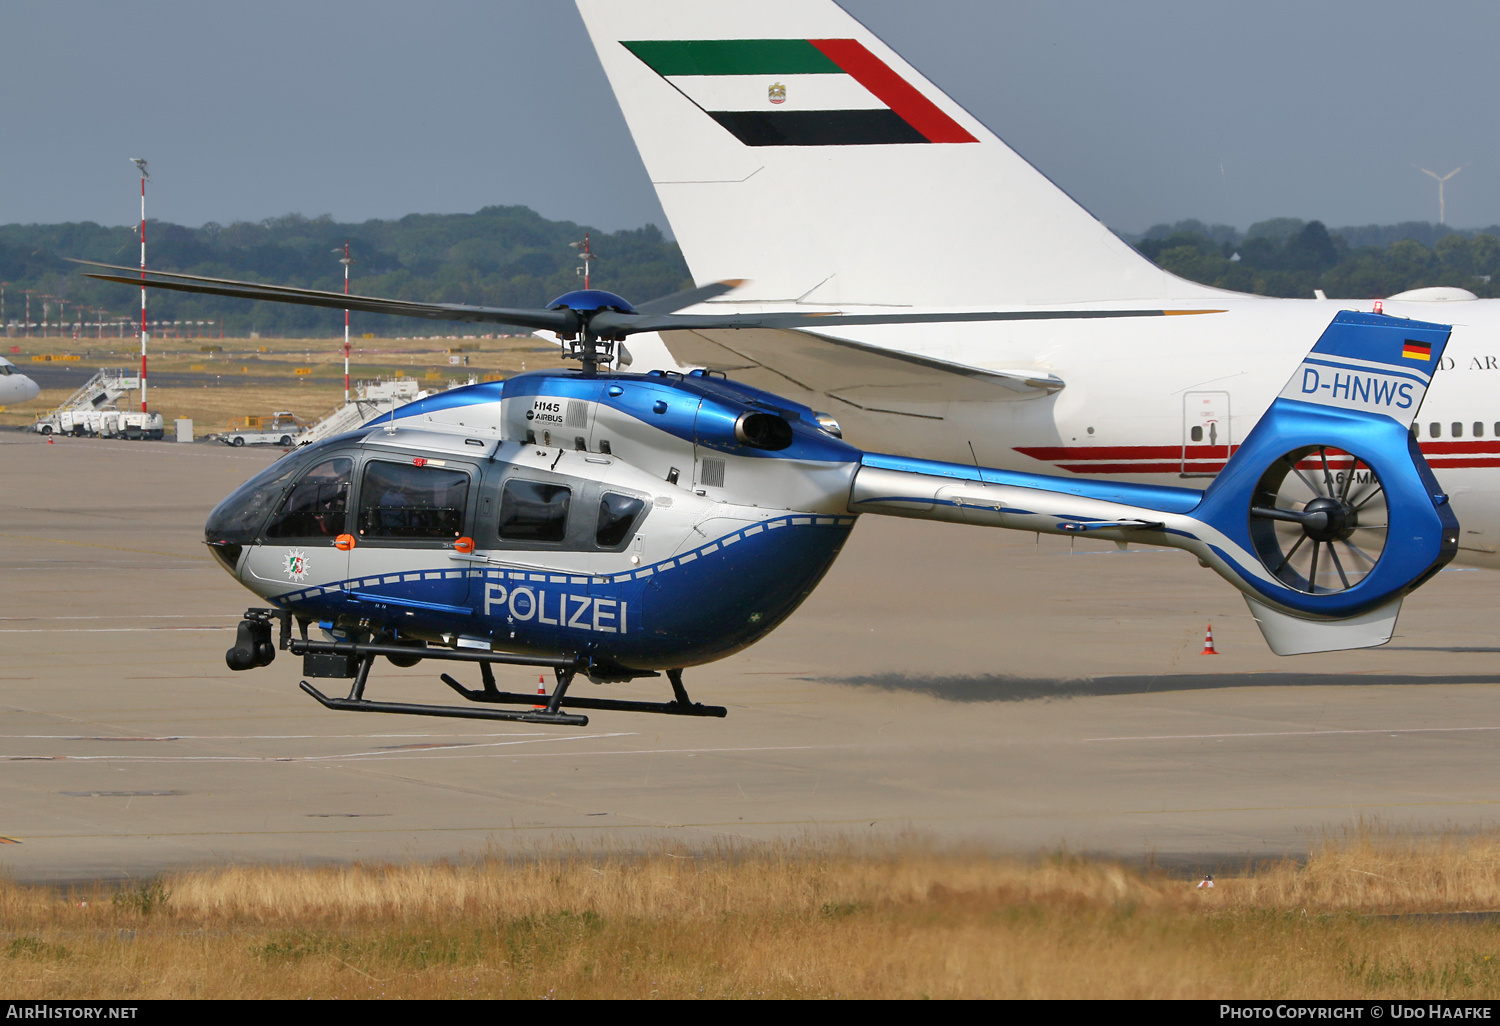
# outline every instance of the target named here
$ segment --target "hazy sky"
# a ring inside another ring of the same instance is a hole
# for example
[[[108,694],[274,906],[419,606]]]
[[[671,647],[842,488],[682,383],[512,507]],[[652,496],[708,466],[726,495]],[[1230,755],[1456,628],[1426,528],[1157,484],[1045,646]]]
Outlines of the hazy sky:
[[[353,220],[514,204],[610,230],[664,220],[575,8],[565,0],[259,0],[254,4],[140,0],[136,3],[8,0],[0,10],[6,44],[0,64],[0,139],[5,139],[0,223],[87,220],[124,225],[137,216],[133,155],[151,161],[151,216],[192,225],[301,213]],[[1412,165],[1443,172],[1468,165],[1448,186],[1447,221],[1462,228],[1500,223],[1500,139],[1493,128],[1500,4],[1424,2],[1121,2],[1117,0],[846,0],[848,9],[1103,221],[1125,232],[1188,217],[1240,226],[1278,215],[1321,219],[1332,225],[1437,220],[1436,185]]]

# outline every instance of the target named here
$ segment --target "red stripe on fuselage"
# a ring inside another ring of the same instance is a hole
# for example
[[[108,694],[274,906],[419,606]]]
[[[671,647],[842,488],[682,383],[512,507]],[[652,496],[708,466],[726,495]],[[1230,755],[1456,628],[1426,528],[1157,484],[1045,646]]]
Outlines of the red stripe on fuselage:
[[[814,39],[809,42],[885,104],[932,143],[971,143],[979,141],[855,39]]]
[[[1225,447],[1197,445],[1140,445],[1136,446],[1086,446],[1016,447],[1015,451],[1037,460],[1055,464],[1058,469],[1078,474],[1218,473],[1225,465]],[[1500,439],[1467,442],[1422,442],[1419,447],[1434,469],[1500,467]],[[1327,451],[1330,470],[1348,469],[1350,456],[1341,450],[1330,447]],[[1321,460],[1313,456],[1298,463],[1300,470],[1321,470]]]

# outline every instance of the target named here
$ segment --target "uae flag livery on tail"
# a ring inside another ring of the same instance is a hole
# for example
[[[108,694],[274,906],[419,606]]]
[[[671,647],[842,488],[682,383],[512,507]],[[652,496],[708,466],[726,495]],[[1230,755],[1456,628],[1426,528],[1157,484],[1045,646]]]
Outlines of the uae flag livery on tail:
[[[970,143],[979,141],[858,41],[851,39],[734,39],[708,40],[623,41],[624,46],[747,146],[793,146]]]

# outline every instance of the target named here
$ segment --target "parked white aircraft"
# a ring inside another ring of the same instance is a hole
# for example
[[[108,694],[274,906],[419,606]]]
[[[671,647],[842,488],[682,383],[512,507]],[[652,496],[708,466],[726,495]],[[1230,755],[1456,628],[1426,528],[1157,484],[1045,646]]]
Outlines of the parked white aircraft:
[[[39,395],[40,388],[34,380],[22,373],[8,360],[0,357],[0,406],[27,402]]]
[[[1026,471],[1179,485],[1214,476],[1339,310],[1372,311],[1373,301],[1272,299],[1221,291],[1177,278],[1139,255],[831,0],[576,0],[695,282],[748,278],[743,287],[690,312],[819,311],[847,314],[909,312],[918,324],[833,326],[825,330],[665,331],[660,337],[680,365],[712,368],[834,414],[848,439],[867,449]],[[1499,569],[1500,509],[1500,300],[1480,300],[1461,288],[1421,289],[1384,299],[1383,313],[1454,325],[1451,341],[1413,433],[1452,501],[1463,530],[1458,561]],[[642,336],[633,336],[637,370],[650,363]],[[953,311],[986,312],[987,319],[953,322]],[[1335,376],[1312,387],[1359,388]],[[942,312],[943,322],[920,323],[922,315]]]

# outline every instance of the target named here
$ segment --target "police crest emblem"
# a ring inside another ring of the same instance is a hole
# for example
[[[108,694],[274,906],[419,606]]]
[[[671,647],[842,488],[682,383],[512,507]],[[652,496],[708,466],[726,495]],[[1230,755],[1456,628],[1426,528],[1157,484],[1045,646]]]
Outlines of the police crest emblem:
[[[779,82],[773,82],[768,89],[768,98],[770,103],[779,105],[786,101],[786,89],[785,85]]]
[[[285,554],[283,570],[291,580],[300,583],[306,580],[310,567],[305,552],[298,549],[291,549]]]

